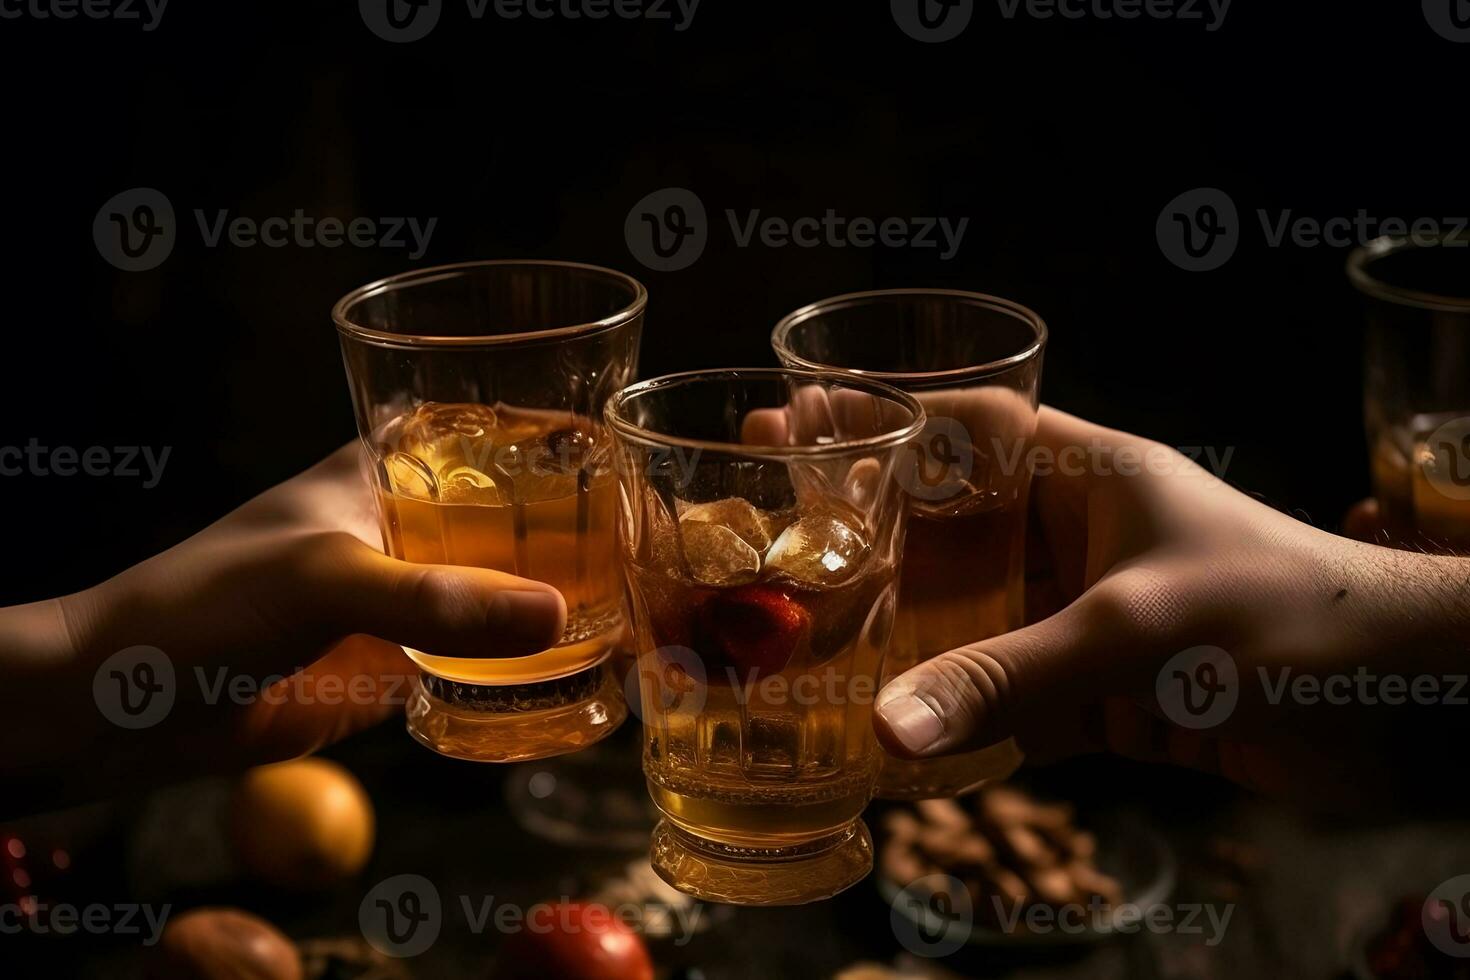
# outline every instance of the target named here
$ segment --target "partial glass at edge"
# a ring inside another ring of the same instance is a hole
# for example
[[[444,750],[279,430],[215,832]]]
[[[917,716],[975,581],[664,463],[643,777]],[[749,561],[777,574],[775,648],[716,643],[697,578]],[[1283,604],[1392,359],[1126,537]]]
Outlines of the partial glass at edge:
[[[445,755],[480,761],[536,759],[574,751],[610,735],[625,715],[619,672],[607,662],[624,643],[622,588],[615,567],[614,517],[615,491],[602,415],[604,404],[633,378],[646,294],[639,282],[614,271],[564,262],[501,260],[423,269],[373,283],[343,297],[334,313],[387,553],[408,561],[485,567],[552,584],[568,600],[568,624],[561,643],[543,652],[520,658],[463,658],[407,649],[423,672],[407,708],[408,730],[419,741]]]
[[[1470,551],[1470,234],[1439,237],[1383,237],[1355,251],[1348,260],[1348,277],[1361,294],[1367,323],[1365,371],[1365,419],[1372,462],[1373,486],[1384,528],[1393,544]]]
[[[1025,528],[1030,480],[1027,453],[1035,432],[1041,364],[1047,333],[1041,317],[1016,303],[977,293],[932,289],[899,289],[836,296],[801,308],[779,321],[771,340],[783,365],[840,371],[886,382],[915,395],[929,416],[924,436],[914,442],[918,465],[910,482],[911,512],[900,572],[900,595],[894,639],[883,670],[884,683],[917,664],[950,649],[1008,632],[1024,624]],[[1013,739],[966,754],[915,762],[885,756],[876,794],[881,798],[907,800],[951,797],[1013,774],[1024,758]]]
[[[672,886],[703,899],[747,905],[789,905],[828,898],[864,877],[872,867],[872,842],[859,816],[871,797],[880,757],[870,720],[880,664],[890,638],[906,505],[894,474],[924,417],[918,402],[893,388],[838,376],[772,369],[680,374],[636,385],[613,399],[607,414],[618,448],[623,549],[637,647],[647,784],[662,816],[651,845],[652,866]]]

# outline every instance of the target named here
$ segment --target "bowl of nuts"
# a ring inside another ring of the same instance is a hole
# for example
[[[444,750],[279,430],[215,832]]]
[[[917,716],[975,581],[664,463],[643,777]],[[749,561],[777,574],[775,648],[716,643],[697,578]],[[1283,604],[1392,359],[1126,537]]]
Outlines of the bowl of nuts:
[[[1176,864],[1167,843],[1137,820],[1101,819],[1083,829],[1072,804],[1039,800],[1011,784],[993,784],[970,796],[892,806],[877,821],[879,859],[877,885],[897,920],[907,919],[923,942],[980,945],[1060,945],[1092,942],[1137,929],[1174,889]]]

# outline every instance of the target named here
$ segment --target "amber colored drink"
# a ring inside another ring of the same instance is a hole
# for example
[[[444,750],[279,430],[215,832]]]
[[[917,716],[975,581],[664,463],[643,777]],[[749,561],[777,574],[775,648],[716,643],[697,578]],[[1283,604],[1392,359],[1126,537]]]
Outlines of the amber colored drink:
[[[899,473],[911,498],[909,528],[901,559],[901,583],[895,635],[884,666],[884,682],[939,654],[993,637],[1023,625],[1025,515],[1030,479],[1029,451],[1037,426],[1038,389],[1047,330],[1035,312],[1009,300],[961,290],[916,288],[880,290],[831,297],[793,311],[772,332],[772,345],[784,365],[847,372],[891,384],[915,396],[928,416],[924,433],[909,446],[915,466]],[[974,752],[917,762],[888,755],[876,786],[878,797],[908,800],[951,797],[1015,772],[1023,756],[1012,740]]]
[[[876,680],[892,621],[895,569],[872,553],[859,531],[832,514],[760,513],[743,499],[696,505],[654,542],[647,561],[629,563],[639,643],[645,734],[644,766],[651,795],[666,820],[654,845],[655,867],[677,886],[712,899],[775,904],[825,897],[808,889],[833,875],[831,867],[817,868],[811,876],[772,877],[759,896],[722,894],[703,862],[686,858],[689,851],[717,861],[770,854],[790,860],[830,852],[862,864],[871,853],[841,846],[865,831],[854,823],[870,798],[880,759],[870,720]],[[675,866],[661,866],[660,847],[687,855]],[[682,537],[685,561],[676,552],[675,537]]]
[[[572,415],[498,405],[428,403],[386,425],[377,436],[384,452],[377,487],[386,550],[407,561],[485,567],[548,583],[560,590],[568,605],[568,626],[559,645],[530,657],[470,659],[405,650],[426,673],[425,692],[450,725],[434,737],[453,740],[456,719],[465,744],[447,746],[450,754],[512,758],[544,755],[548,738],[568,747],[580,746],[607,727],[607,718],[569,716],[557,712],[601,686],[603,678],[584,676],[607,660],[622,636],[622,587],[616,564],[613,513],[617,492],[615,478],[591,465],[604,435],[591,421]],[[524,709],[513,731],[501,723],[495,745],[485,745],[485,729],[467,730],[477,711],[495,707]]]
[[[956,508],[914,507],[911,511],[901,565],[901,587],[893,642],[884,665],[884,683],[919,663],[949,650],[1005,633],[1022,625],[1024,591],[1024,501],[1006,501],[978,493]],[[890,799],[924,799],[968,790],[1014,772],[1025,758],[1012,740],[975,751],[923,761],[885,759],[876,795]]]
[[[1393,541],[1413,547],[1442,547],[1460,551],[1470,550],[1470,485],[1464,478],[1470,467],[1459,438],[1445,439],[1445,432],[1457,437],[1470,426],[1456,424],[1470,412],[1447,412],[1414,416],[1408,426],[1386,427],[1380,432],[1372,454],[1373,480],[1384,523]]]

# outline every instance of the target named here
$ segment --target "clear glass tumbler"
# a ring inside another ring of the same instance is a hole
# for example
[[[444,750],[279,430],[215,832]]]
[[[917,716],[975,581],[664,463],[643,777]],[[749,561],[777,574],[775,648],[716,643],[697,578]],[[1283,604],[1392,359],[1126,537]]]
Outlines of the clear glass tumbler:
[[[536,759],[573,751],[610,735],[626,714],[619,674],[606,663],[625,638],[614,538],[615,479],[607,464],[612,453],[601,419],[605,402],[633,378],[646,299],[644,287],[626,275],[592,266],[550,261],[484,261],[414,271],[369,284],[345,296],[333,310],[387,553],[409,561],[486,567],[549,583],[565,595],[569,615],[564,637],[553,649],[527,657],[470,659],[406,649],[422,671],[407,708],[407,728],[416,739],[443,754],[482,762]]]
[[[780,320],[771,339],[779,360],[788,367],[836,371],[884,382],[915,395],[929,416],[923,436],[913,444],[917,465],[907,470],[911,512],[900,574],[900,596],[894,641],[884,666],[884,682],[942,652],[1023,626],[1025,529],[1030,479],[1028,451],[1035,432],[1039,382],[1047,329],[1040,317],[1018,304],[982,294],[942,289],[898,289],[837,296],[803,307]],[[1024,759],[1013,739],[966,754],[916,762],[885,757],[876,795],[890,800],[951,797],[1012,774]]]
[[[892,629],[906,506],[895,470],[909,461],[904,446],[922,430],[923,412],[915,399],[887,386],[831,374],[753,369],[679,374],[635,385],[614,397],[606,413],[618,450],[621,534],[636,639],[647,785],[663,817],[652,835],[652,866],[671,885],[700,898],[737,904],[786,906],[830,897],[865,876],[872,866],[872,844],[859,815],[871,798],[881,756],[870,721],[880,667]]]
[[[1470,234],[1380,238],[1353,252],[1348,261],[1349,279],[1362,295],[1367,322],[1365,393],[1365,418],[1371,456],[1373,483],[1383,522],[1394,543],[1470,550]]]

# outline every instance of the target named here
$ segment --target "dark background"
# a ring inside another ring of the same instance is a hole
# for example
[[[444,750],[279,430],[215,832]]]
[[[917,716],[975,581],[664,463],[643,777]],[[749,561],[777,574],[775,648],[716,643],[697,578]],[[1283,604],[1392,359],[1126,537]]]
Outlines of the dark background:
[[[651,291],[641,373],[733,363],[771,363],[768,330],[782,313],[828,294],[881,286],[942,285],[991,291],[1035,307],[1053,330],[1042,384],[1047,402],[1175,444],[1235,447],[1229,479],[1327,528],[1368,488],[1360,414],[1360,321],[1339,248],[1268,247],[1254,211],[1440,218],[1466,211],[1460,105],[1469,50],[1431,32],[1418,3],[1236,2],[1216,33],[1197,21],[1004,20],[994,2],[979,2],[967,32],[948,44],[919,44],[898,30],[886,4],[704,0],[687,31],[668,21],[474,20],[453,0],[428,39],[394,46],[368,32],[354,3],[225,4],[173,1],[152,33],[132,21],[0,19],[0,87],[5,94],[4,377],[0,444],[172,446],[161,485],[116,477],[3,478],[12,561],[5,563],[0,601],[24,601],[90,585],[185,536],[354,435],[329,306],[350,287],[408,267],[485,257],[556,257],[609,265],[638,275]],[[943,263],[934,249],[735,248],[724,208],[784,217],[941,215],[971,219],[959,255]],[[204,247],[192,209],[246,216],[438,217],[428,254],[411,263],[405,249]],[[1223,270],[1190,274],[1168,263],[1155,241],[1155,218],[1174,195],[1203,185],[1227,190],[1242,211],[1243,244]],[[622,237],[627,210],[647,193],[675,184],[695,190],[711,213],[710,247],[690,269],[661,275],[639,266]],[[97,210],[114,194],[141,185],[163,190],[178,213],[178,245],[154,271],[123,273],[102,259],[90,233]]]
[[[1255,215],[1445,217],[1466,213],[1463,102],[1470,50],[1431,31],[1418,4],[1236,0],[1216,33],[1197,21],[1006,20],[985,1],[962,38],[922,45],[897,29],[887,3],[703,0],[688,31],[664,21],[471,20],[454,0],[428,39],[394,46],[368,32],[353,0],[241,4],[172,0],[155,32],[129,21],[1,19],[4,382],[0,386],[0,445],[172,447],[161,484],[116,477],[0,477],[11,558],[0,570],[0,605],[82,589],[179,540],[355,435],[329,307],[351,287],[413,266],[501,256],[575,259],[627,270],[651,289],[641,374],[702,366],[774,363],[766,338],[782,313],[830,294],[876,287],[934,284],[993,292],[1036,308],[1052,327],[1042,387],[1048,403],[1174,444],[1231,448],[1230,481],[1329,529],[1368,486],[1361,418],[1361,325],[1339,248],[1269,248]],[[1280,866],[1207,974],[1190,939],[1136,957],[1137,947],[1112,947],[1085,975],[1264,975],[1289,963],[1298,975],[1325,975],[1385,900],[1455,868],[1447,846],[1465,835],[1405,826],[1391,836],[1310,836],[1274,809],[1237,811],[1224,785],[1103,760],[1079,760],[1055,777],[1066,792],[1139,800],[1183,856],[1187,894],[1213,894],[1198,873],[1208,834],[1220,829],[1262,842]],[[536,901],[591,865],[584,856],[526,844],[501,811],[498,778],[422,751],[391,725],[337,748],[382,800],[383,842],[366,880],[452,861],[444,882]],[[960,254],[943,263],[935,250],[734,247],[724,209],[775,216],[969,217]],[[428,254],[411,262],[405,249],[204,247],[193,209],[244,217],[437,217]],[[744,911],[729,951],[699,955],[737,977],[751,957],[814,977],[808,954],[762,945],[780,934],[842,946],[821,962],[845,963],[888,935],[885,922],[848,916],[883,908],[860,891],[802,913]],[[665,274],[645,270],[627,250],[623,222],[634,202],[669,185],[695,190],[711,214],[710,246],[692,268]],[[1213,185],[1232,196],[1245,223],[1238,253],[1218,272],[1186,273],[1160,253],[1154,222],[1176,194]],[[160,268],[131,274],[112,267],[93,244],[92,222],[107,199],[136,186],[159,188],[176,209],[179,241]],[[348,886],[329,901],[240,900],[302,935],[353,932],[360,891]],[[438,950],[437,975],[481,975],[483,940],[460,933]]]

